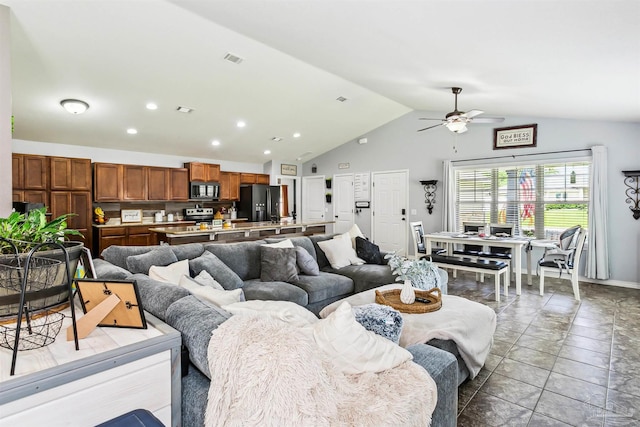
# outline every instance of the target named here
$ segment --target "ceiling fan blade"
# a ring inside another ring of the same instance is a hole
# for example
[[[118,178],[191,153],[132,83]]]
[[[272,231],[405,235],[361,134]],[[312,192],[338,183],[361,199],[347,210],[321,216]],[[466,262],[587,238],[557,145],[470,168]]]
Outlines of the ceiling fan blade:
[[[475,118],[471,121],[474,123],[498,123],[502,122],[506,119],[505,118],[497,117],[484,117],[480,118]]]
[[[441,123],[436,125],[435,125],[418,130],[417,132],[419,132],[433,128],[441,126],[442,126],[446,123]]]
[[[419,120],[442,120],[444,119],[438,118],[419,118]]]
[[[475,110],[471,110],[463,114],[462,115],[468,118],[472,118],[476,116],[480,115],[484,113],[485,112],[481,110],[477,110],[473,109]]]

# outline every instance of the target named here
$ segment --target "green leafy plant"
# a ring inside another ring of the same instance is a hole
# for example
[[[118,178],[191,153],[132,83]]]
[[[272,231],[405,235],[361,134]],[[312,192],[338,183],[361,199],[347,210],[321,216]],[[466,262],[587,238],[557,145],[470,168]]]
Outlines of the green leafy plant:
[[[68,239],[68,236],[83,236],[79,231],[67,228],[67,219],[76,214],[65,214],[47,222],[46,213],[46,208],[42,208],[30,211],[27,215],[16,212],[11,213],[7,218],[0,218],[0,236],[13,242],[21,253],[30,251],[36,245],[48,241],[63,241]],[[3,253],[12,252],[10,245],[5,242],[0,241],[0,251]]]
[[[429,290],[435,287],[440,287],[440,275],[437,267],[431,262],[424,259],[410,260],[393,252],[385,256],[391,269],[393,274],[397,275],[396,281],[410,280],[413,287]]]

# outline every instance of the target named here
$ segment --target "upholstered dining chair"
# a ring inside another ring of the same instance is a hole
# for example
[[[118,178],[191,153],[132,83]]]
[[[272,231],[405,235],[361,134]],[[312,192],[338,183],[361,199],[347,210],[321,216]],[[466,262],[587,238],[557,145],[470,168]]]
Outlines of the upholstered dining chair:
[[[546,273],[557,273],[558,277],[570,280],[572,284],[575,299],[580,301],[580,296],[578,279],[580,259],[586,237],[586,230],[579,226],[574,226],[564,231],[560,236],[558,247],[545,249],[544,255],[538,262],[538,270],[540,291],[540,295],[544,295],[544,282]],[[567,273],[564,277],[562,273]]]

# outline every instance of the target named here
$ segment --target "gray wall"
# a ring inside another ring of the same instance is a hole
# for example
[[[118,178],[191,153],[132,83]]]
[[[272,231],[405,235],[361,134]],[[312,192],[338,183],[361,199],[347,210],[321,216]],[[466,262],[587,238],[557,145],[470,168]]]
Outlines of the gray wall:
[[[640,283],[640,220],[634,220],[627,204],[621,170],[636,170],[640,168],[640,123],[629,123],[522,117],[508,117],[505,122],[495,126],[488,124],[470,124],[468,133],[456,135],[441,127],[418,133],[416,130],[438,122],[420,121],[418,117],[440,117],[445,114],[421,111],[409,113],[363,136],[368,139],[368,143],[361,145],[354,140],[303,164],[303,176],[311,175],[311,165],[315,163],[319,174],[330,176],[339,173],[352,173],[402,169],[410,169],[410,209],[417,209],[417,215],[409,215],[409,221],[422,220],[426,231],[437,231],[442,229],[442,161],[446,159],[455,160],[538,153],[589,148],[594,145],[605,145],[608,149],[608,180],[610,265],[612,274],[612,283],[618,281],[627,286]],[[501,150],[493,150],[493,128],[538,123],[537,147]],[[439,179],[434,212],[429,216],[424,203],[424,192],[419,180]],[[356,217],[356,222],[366,235],[371,235],[370,211],[366,209]],[[350,163],[350,169],[338,169],[338,163]]]
[[[10,69],[11,65],[10,56],[10,12],[8,7],[0,5],[0,217],[5,217],[10,214],[12,207],[12,165],[11,154],[12,150],[11,137],[11,82]]]

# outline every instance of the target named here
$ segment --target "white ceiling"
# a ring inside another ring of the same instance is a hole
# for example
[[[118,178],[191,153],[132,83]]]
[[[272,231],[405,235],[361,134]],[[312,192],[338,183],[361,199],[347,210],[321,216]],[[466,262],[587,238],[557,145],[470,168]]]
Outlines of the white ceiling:
[[[302,162],[354,139],[410,111],[425,110],[441,115],[454,109],[450,86],[461,86],[460,110],[482,109],[490,116],[532,116],[640,122],[640,2],[636,0],[591,1],[587,0],[510,0],[334,1],[310,0],[284,1],[108,0],[73,1],[0,0],[12,9],[12,79],[15,138],[226,160],[262,163],[272,159],[293,162],[305,152]],[[71,116],[58,105],[63,98],[81,98],[92,106],[85,115]],[[245,59],[238,65],[222,60],[227,51]],[[195,109],[189,116],[174,110],[181,104]],[[147,101],[157,102],[159,109],[153,112],[145,109]],[[234,124],[242,118],[248,126],[239,130]],[[125,134],[128,127],[138,128],[138,135]],[[218,138],[222,144],[215,149],[209,143]],[[285,139],[280,142],[270,141],[275,135]],[[335,99],[341,96],[349,99],[342,104]]]

